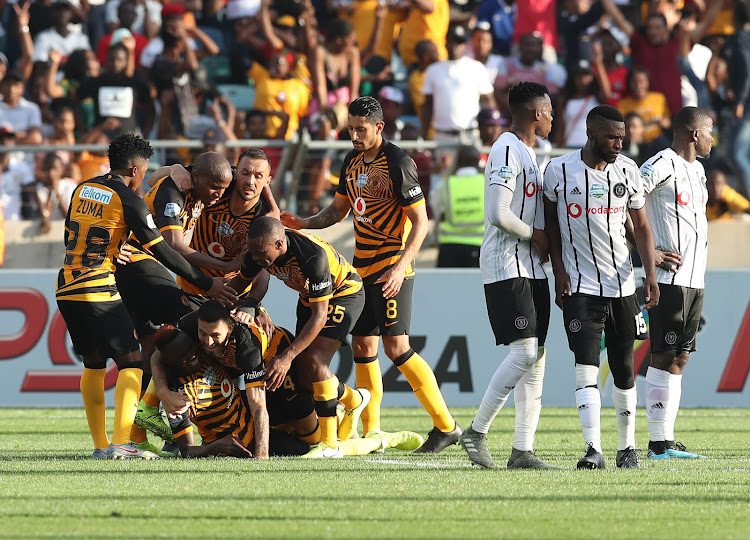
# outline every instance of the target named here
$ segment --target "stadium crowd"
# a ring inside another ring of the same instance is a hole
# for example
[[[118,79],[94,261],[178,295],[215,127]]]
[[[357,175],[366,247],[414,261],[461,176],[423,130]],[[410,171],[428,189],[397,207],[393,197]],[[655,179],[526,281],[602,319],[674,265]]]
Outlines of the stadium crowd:
[[[147,441],[146,428],[172,441],[184,457],[209,455],[338,457],[394,448],[436,453],[459,441],[474,464],[494,469],[485,439],[491,423],[512,390],[516,393],[516,432],[508,468],[550,468],[532,448],[540,411],[550,305],[544,262],[551,261],[571,351],[576,357],[576,396],[586,451],[577,468],[603,468],[596,375],[603,331],[606,335],[618,429],[617,467],[636,468],[633,342],[647,330],[636,296],[628,239],[637,249],[645,269],[644,302],[652,312],[652,358],[646,382],[650,459],[699,458],[673,439],[682,372],[695,345],[706,260],[706,203],[715,218],[750,206],[736,191],[750,192],[750,142],[744,104],[750,98],[749,5],[744,2],[613,1],[486,0],[478,5],[441,0],[304,2],[295,0],[162,3],[151,0],[110,0],[97,6],[85,0],[4,4],[0,126],[4,144],[67,146],[81,141],[108,144],[107,155],[65,150],[31,153],[3,152],[2,193],[5,219],[40,219],[43,234],[53,219],[66,219],[66,256],[57,280],[57,302],[85,368],[80,387],[97,458],[155,458],[161,452]],[[429,213],[440,221],[442,266],[481,266],[490,321],[498,344],[510,345],[510,352],[493,376],[473,424],[463,431],[450,414],[430,366],[409,344],[414,259],[427,234]],[[290,139],[303,129],[320,140],[351,139],[352,151],[311,153],[294,214],[278,210],[270,180],[279,154],[255,148],[227,150],[225,142],[236,139]],[[379,411],[383,388],[377,349],[381,339],[385,353],[407,380],[434,426],[425,440],[417,433],[381,431]],[[273,275],[300,294],[294,333],[275,326],[261,303]],[[326,242],[299,229],[323,229],[345,219],[353,209],[356,246],[351,263]],[[147,139],[203,140],[201,153],[166,152],[142,189],[154,153]],[[119,365],[112,439],[105,431],[103,382],[108,357]],[[350,336],[356,367],[356,389],[339,381],[327,365]],[[406,153],[394,143],[420,137],[450,144],[435,151]],[[572,151],[550,161],[542,155],[549,142]],[[204,444],[196,446],[191,423],[197,424]],[[169,416],[168,426],[159,414],[160,402]],[[360,416],[366,438],[357,438]]]

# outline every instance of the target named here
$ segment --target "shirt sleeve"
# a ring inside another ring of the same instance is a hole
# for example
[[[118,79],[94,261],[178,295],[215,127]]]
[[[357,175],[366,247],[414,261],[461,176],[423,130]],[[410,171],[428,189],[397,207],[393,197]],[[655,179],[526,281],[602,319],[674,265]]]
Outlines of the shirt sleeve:
[[[333,289],[329,263],[327,254],[323,248],[315,245],[315,253],[311,254],[305,261],[302,268],[303,275],[308,278],[308,300],[311,302],[317,302],[326,300],[332,298]]]
[[[655,189],[662,185],[669,179],[669,175],[665,176],[663,173],[662,168],[657,165],[659,164],[648,161],[641,166],[640,171],[644,191],[646,194],[650,193]]]
[[[635,165],[627,168],[629,197],[628,202],[628,207],[632,209],[642,209],[645,205],[644,183],[641,175]]]
[[[347,170],[350,163],[354,156],[354,151],[348,153],[343,162],[341,166],[339,177],[339,181],[338,185],[336,189],[336,196],[348,200],[347,187]]]
[[[244,330],[244,334],[240,342],[237,343],[236,356],[237,365],[244,373],[243,378],[245,387],[256,387],[264,385],[265,371],[262,354],[262,345],[256,336],[249,330]]]
[[[179,190],[171,178],[166,178],[156,187],[157,191],[154,197],[153,205],[155,216],[155,221],[160,231],[164,231],[170,229],[183,229],[183,223],[180,217],[184,204],[184,196]]]
[[[245,256],[243,263],[241,267],[240,272],[241,277],[249,281],[253,279],[261,270],[261,267],[253,260],[252,253],[248,252]]]
[[[163,238],[157,229],[153,218],[146,203],[134,194],[132,197],[127,196],[122,199],[123,213],[126,224],[143,248],[147,249],[159,242],[163,240]]]
[[[484,96],[485,95],[492,94],[494,91],[493,81],[490,80],[490,76],[486,66],[480,64],[478,67],[478,82],[480,91],[480,95]]]
[[[418,180],[418,174],[416,164],[412,158],[404,154],[394,166],[390,166],[389,172],[393,185],[393,191],[400,205],[404,208],[412,208],[424,202],[424,194]]]
[[[559,177],[557,173],[556,166],[553,166],[553,162],[549,162],[544,172],[544,196],[552,202],[558,202],[558,197]]]
[[[494,145],[488,158],[487,169],[489,173],[487,176],[489,186],[500,185],[508,189],[512,192],[515,192],[518,175],[522,173],[523,169],[521,162],[512,148],[507,145]]]

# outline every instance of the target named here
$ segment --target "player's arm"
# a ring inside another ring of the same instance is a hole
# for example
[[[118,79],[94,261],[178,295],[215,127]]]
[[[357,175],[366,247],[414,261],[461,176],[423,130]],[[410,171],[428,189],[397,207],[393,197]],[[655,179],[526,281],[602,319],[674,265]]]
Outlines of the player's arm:
[[[412,228],[408,236],[402,253],[397,263],[384,273],[378,281],[378,283],[383,283],[382,289],[384,298],[391,298],[397,295],[402,286],[406,271],[415,258],[421,247],[427,234],[429,226],[429,222],[426,211],[426,205],[423,203],[403,210],[412,224]]]
[[[161,360],[161,356],[158,348],[153,354],[150,362],[152,374],[152,378],[156,387],[157,394],[168,415],[172,415],[187,414],[187,411],[191,405],[191,401],[184,395],[178,392],[175,392],[170,389],[167,381],[166,368]]]
[[[283,224],[288,228],[297,230],[302,229],[322,229],[333,225],[343,220],[348,216],[350,209],[350,205],[347,199],[341,196],[337,193],[331,204],[312,217],[304,218],[288,212],[282,212],[280,218]]]
[[[197,446],[188,442],[186,436],[175,437],[175,441],[179,448],[183,458],[202,458],[214,456],[226,456],[238,458],[253,458],[252,454],[236,437],[228,436],[217,440],[210,443]]]
[[[222,303],[231,305],[237,302],[236,292],[225,286],[221,278],[211,278],[192,266],[166,243],[156,229],[154,221],[144,201],[131,192],[122,202],[125,221],[135,237],[144,249],[150,252],[154,257],[171,271],[187,280],[191,284],[205,291],[207,295],[217,299]]]
[[[271,189],[269,185],[263,187],[261,194],[261,199],[266,206],[269,211],[264,215],[280,219],[280,210],[276,202]]]
[[[149,188],[153,187],[159,180],[168,176],[171,177],[181,192],[186,192],[193,188],[192,177],[185,167],[180,164],[172,164],[174,165],[160,167],[148,177],[147,182]]]
[[[166,228],[161,231],[166,242],[189,263],[194,266],[200,268],[215,270],[225,274],[237,271],[242,263],[245,253],[245,248],[231,261],[222,261],[213,257],[203,254],[193,249],[185,243],[183,231],[180,226],[180,229],[172,228]]]
[[[571,295],[572,293],[570,278],[565,269],[562,256],[562,246],[561,235],[557,213],[557,206],[558,202],[550,200],[545,194],[544,200],[546,233],[549,241],[549,253],[555,279],[555,302],[562,310],[562,298],[563,294]]]
[[[268,411],[266,405],[266,394],[265,385],[262,384],[258,386],[250,386],[246,387],[246,393],[249,407],[252,412],[255,447],[255,457],[261,459],[267,459],[269,456],[269,435],[270,431]]]
[[[644,291],[646,303],[645,309],[649,309],[658,304],[660,294],[655,273],[655,261],[653,236],[650,226],[648,222],[645,208],[629,208],[629,214],[633,223],[633,228],[636,246],[643,262],[643,267],[646,274],[644,281]]]
[[[252,253],[248,252],[244,255],[244,260],[239,272],[228,282],[228,286],[237,291],[243,291],[254,282],[254,279],[264,270],[253,260]],[[262,296],[258,296],[261,291],[255,291],[253,287],[248,295],[242,301],[238,303],[237,308],[246,306],[256,307]]]

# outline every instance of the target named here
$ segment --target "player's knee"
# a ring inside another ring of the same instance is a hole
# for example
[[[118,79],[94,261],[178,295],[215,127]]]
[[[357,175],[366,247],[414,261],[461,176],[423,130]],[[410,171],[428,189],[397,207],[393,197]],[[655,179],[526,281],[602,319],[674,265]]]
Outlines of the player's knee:
[[[394,363],[407,353],[414,352],[409,343],[408,336],[397,336],[402,339],[384,339],[383,342],[385,355]]]
[[[622,348],[608,351],[609,357],[609,365],[612,375],[614,384],[618,389],[626,390],[634,387],[635,383],[634,372],[634,362],[632,346],[627,346]]]
[[[509,357],[511,358],[511,362],[521,369],[525,371],[534,366],[538,356],[538,342],[537,338],[524,338],[513,341],[510,345],[510,350]]]
[[[106,359],[102,360],[98,358],[94,359],[88,359],[84,357],[83,360],[83,364],[85,368],[95,370],[102,369],[106,369]]]
[[[689,359],[689,353],[685,352],[675,356],[672,363],[672,367],[676,369],[678,373],[681,373],[684,369]]]
[[[119,370],[128,369],[142,369],[143,364],[141,359],[140,352],[136,351],[114,358],[114,360]]]

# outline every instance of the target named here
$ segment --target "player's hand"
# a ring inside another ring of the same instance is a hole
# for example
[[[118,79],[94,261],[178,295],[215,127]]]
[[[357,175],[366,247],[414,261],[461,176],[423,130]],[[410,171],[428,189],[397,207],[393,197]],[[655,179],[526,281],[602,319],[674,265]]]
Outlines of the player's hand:
[[[677,253],[655,249],[655,266],[674,273],[677,273],[681,264],[681,256]]]
[[[116,260],[117,264],[125,265],[131,262],[132,256],[137,250],[132,246],[126,243],[121,246],[120,250],[117,255]]]
[[[644,292],[646,303],[644,309],[648,310],[659,304],[660,292],[655,276],[652,272],[650,276],[648,273],[644,279]]]
[[[173,181],[181,193],[186,193],[193,189],[193,180],[191,174],[181,164],[175,164],[170,167],[170,176]]]
[[[272,358],[266,365],[266,371],[265,382],[267,390],[274,391],[281,386],[291,366],[294,357],[287,350]]]
[[[251,452],[235,437],[228,436],[217,440],[212,445],[213,449],[217,450],[219,454],[226,456],[238,458],[252,458],[253,456]]]
[[[280,214],[280,220],[285,227],[292,229],[297,230],[305,228],[306,220],[295,214],[290,213],[285,211]]]
[[[565,272],[555,273],[555,304],[561,309],[563,309],[563,295],[570,296],[572,295],[572,289],[569,275]]]
[[[546,263],[549,258],[549,241],[547,235],[544,230],[534,228],[532,234],[531,241],[537,249],[541,262],[542,263]]]
[[[225,272],[227,274],[235,273],[240,270],[244,262],[246,256],[249,250],[247,244],[245,244],[242,249],[235,258],[230,261],[224,262]]]
[[[392,267],[382,275],[380,279],[375,282],[378,283],[384,283],[382,289],[384,298],[388,299],[392,298],[398,294],[402,286],[404,279],[404,271],[397,265]]]
[[[167,390],[158,393],[158,396],[161,401],[165,411],[171,416],[179,415],[187,411],[192,404],[189,398],[180,393]]]
[[[212,287],[206,292],[207,296],[218,300],[222,304],[228,307],[231,307],[236,304],[239,300],[236,295],[236,291],[225,284],[223,278],[218,277],[214,277]]]
[[[254,323],[255,325],[260,327],[266,334],[270,340],[274,330],[274,326],[271,319],[269,314],[264,310],[258,308]]]

